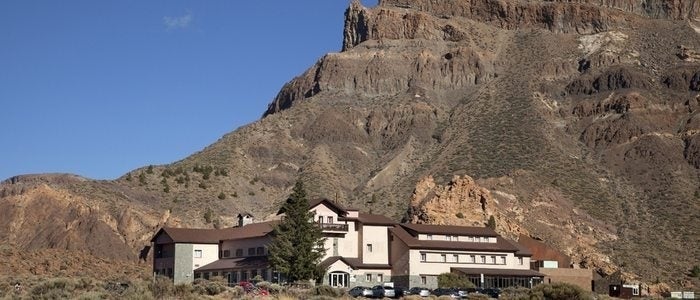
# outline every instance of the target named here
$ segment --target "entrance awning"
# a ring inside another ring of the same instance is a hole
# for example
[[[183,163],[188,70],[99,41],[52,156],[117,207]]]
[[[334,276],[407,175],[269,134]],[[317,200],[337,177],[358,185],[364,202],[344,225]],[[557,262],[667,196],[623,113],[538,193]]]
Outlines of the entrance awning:
[[[517,277],[544,277],[545,275],[536,271],[527,269],[500,269],[478,268],[451,268],[452,272],[460,273],[466,275],[480,275],[482,274],[486,276],[504,276]]]

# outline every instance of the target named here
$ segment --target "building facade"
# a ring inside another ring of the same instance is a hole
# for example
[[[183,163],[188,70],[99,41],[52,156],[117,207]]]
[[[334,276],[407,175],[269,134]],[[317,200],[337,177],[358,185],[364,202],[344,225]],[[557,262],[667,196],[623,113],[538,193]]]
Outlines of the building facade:
[[[313,221],[321,228],[325,239],[326,253],[320,264],[327,271],[322,283],[337,287],[370,286],[391,282],[404,288],[419,287],[436,288],[438,274],[451,272],[465,275],[477,286],[488,288],[492,287],[523,286],[530,287],[542,282],[542,274],[530,269],[530,252],[516,243],[498,235],[495,231],[484,227],[473,227],[413,224],[397,224],[385,216],[365,213],[343,207],[327,199],[318,199],[309,202],[309,209],[314,215]],[[154,249],[168,253],[167,257],[157,255],[154,261],[154,272],[172,277],[176,282],[183,282],[187,279],[222,276],[232,283],[257,279],[276,282],[284,280],[284,274],[279,274],[270,268],[267,257],[275,221],[255,223],[250,214],[239,215],[240,222],[238,227],[215,230],[163,228],[153,237]],[[198,261],[187,255],[198,255],[197,249],[203,251]],[[199,236],[198,240],[189,236],[195,233]],[[186,234],[172,234],[189,230]]]

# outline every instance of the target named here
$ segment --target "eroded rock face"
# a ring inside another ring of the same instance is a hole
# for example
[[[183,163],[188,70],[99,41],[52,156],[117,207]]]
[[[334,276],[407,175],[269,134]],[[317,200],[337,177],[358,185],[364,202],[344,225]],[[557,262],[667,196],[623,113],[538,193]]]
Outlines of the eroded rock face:
[[[598,249],[600,243],[617,240],[617,236],[609,228],[601,227],[599,223],[573,206],[570,200],[555,189],[534,189],[528,201],[501,190],[517,190],[515,181],[528,174],[520,172],[514,179],[508,177],[486,180],[480,184],[468,176],[456,176],[449,182],[444,185],[436,184],[432,177],[427,177],[417,183],[405,219],[410,223],[471,226],[485,226],[492,215],[495,220],[497,233],[515,240],[521,235],[535,236],[561,251],[572,258],[572,263],[580,267],[591,268],[602,274],[611,274],[618,271],[618,267],[612,262],[610,257]],[[493,187],[493,191],[485,188],[482,184]]]

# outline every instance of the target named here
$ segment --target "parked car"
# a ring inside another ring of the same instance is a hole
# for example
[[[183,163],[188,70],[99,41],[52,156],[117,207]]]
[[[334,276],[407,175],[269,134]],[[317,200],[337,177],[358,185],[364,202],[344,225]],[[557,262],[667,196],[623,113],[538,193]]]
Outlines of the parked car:
[[[411,294],[409,292],[407,289],[400,287],[396,287],[394,288],[395,292],[395,296],[396,298],[400,298]]]
[[[455,299],[462,298],[462,296],[458,290],[453,288],[439,288],[432,291],[433,295],[440,296],[448,296]]]
[[[348,294],[353,297],[372,297],[373,295],[373,290],[369,287],[361,286],[358,286],[354,287],[348,291]]]
[[[372,298],[373,297],[380,298],[389,297],[387,298],[392,298],[396,297],[396,292],[394,288],[389,286],[387,286],[377,285],[372,288],[373,294]]]
[[[430,289],[423,287],[413,287],[407,291],[407,294],[413,295],[417,295],[422,297],[426,297],[430,296],[431,292]]]
[[[490,288],[482,290],[482,293],[487,295],[492,298],[499,298],[501,293],[501,290],[497,288]]]

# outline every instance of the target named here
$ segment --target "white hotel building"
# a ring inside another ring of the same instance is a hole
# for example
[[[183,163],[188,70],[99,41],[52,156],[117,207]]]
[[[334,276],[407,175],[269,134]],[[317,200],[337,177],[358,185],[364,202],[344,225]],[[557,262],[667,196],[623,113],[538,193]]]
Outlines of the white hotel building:
[[[309,210],[314,212],[314,221],[323,229],[327,253],[320,264],[327,270],[323,283],[334,286],[349,287],[360,285],[369,286],[393,281],[395,286],[409,288],[417,286],[432,288],[437,288],[437,276],[442,273],[452,272],[465,275],[477,285],[483,287],[532,286],[542,281],[543,275],[530,269],[530,253],[524,247],[499,235],[489,228],[395,223],[385,216],[362,213],[354,209],[347,209],[326,199],[318,199],[309,202]],[[267,259],[269,245],[275,221],[254,223],[250,214],[239,215],[239,226],[225,229],[199,229],[161,228],[152,239],[154,252],[153,272],[171,277],[176,283],[189,282],[196,278],[209,278],[213,276],[224,276],[231,283],[250,280],[259,275],[263,280],[276,281],[285,279],[270,268]]]

